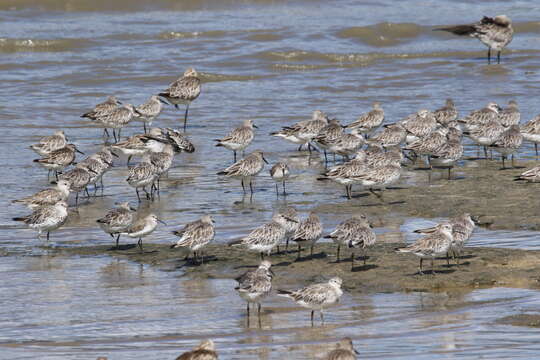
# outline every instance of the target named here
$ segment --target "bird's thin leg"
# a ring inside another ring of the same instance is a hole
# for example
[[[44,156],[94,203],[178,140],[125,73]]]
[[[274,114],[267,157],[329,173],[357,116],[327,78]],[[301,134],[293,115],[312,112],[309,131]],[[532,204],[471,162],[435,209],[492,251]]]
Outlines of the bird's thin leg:
[[[50,233],[48,230],[46,238],[47,242],[49,241]]]
[[[264,260],[264,255],[262,251],[260,254],[261,260]]]
[[[127,161],[127,167],[129,168],[130,161],[132,157],[132,155],[129,155]]]
[[[488,55],[487,53],[488,60],[488,64],[492,63],[491,62],[491,48],[488,48]]]
[[[354,267],[354,250],[351,254],[351,271],[353,271]]]
[[[289,242],[289,237],[287,237],[286,242],[285,252],[289,251],[288,250]]]
[[[139,204],[141,201],[139,193],[138,188],[135,188],[136,190],[137,197],[138,199]]]
[[[366,264],[367,254],[364,248],[363,255],[363,265],[365,266]]]
[[[535,150],[537,158],[539,154],[538,151],[538,145],[539,144],[535,143]]]
[[[184,133],[186,130],[187,124],[187,120],[189,108],[189,103],[187,103],[184,117]]]
[[[121,138],[121,132],[122,128],[121,127],[118,131],[118,139],[120,142]]]
[[[506,169],[505,164],[505,158],[507,158],[503,155],[504,156],[500,156],[502,157],[502,161],[503,167],[501,168]]]
[[[300,145],[297,150],[297,151],[301,151],[302,149],[303,144],[300,144]]]
[[[512,168],[515,168],[514,159],[514,154],[512,154],[511,161]]]
[[[311,323],[313,327],[314,310],[313,309],[311,312]]]
[[[143,122],[143,127],[145,135],[147,132],[146,126],[146,122]]]
[[[85,187],[85,192],[88,199],[90,196],[88,189],[88,187]]]
[[[253,192],[252,181],[250,177],[249,187],[250,185],[250,191],[252,195],[254,191]]]
[[[299,260],[301,256],[301,249],[302,251],[301,246],[301,245],[302,244],[298,243],[298,247],[297,258],[296,260]]]
[[[321,308],[320,313],[321,323],[324,324],[324,318],[323,311]]]
[[[340,244],[338,244],[337,253],[337,261],[335,262],[340,262]]]
[[[246,193],[244,183],[244,178],[241,178],[241,183],[244,195]]]
[[[140,252],[143,252],[142,238],[139,238],[138,245],[140,249]]]
[[[285,187],[285,182],[284,180],[282,184],[283,190],[283,195],[286,196],[287,195]]]
[[[249,302],[247,302],[247,315],[248,319],[250,315],[250,311]]]
[[[448,170],[448,180],[451,180],[451,167],[449,167]]]
[[[279,197],[279,190],[277,182],[275,183],[276,193],[277,197]]]
[[[119,247],[119,241],[121,234],[118,234],[117,238],[116,239],[116,244],[115,248],[118,249]]]
[[[50,175],[51,171],[49,168],[48,173],[47,181],[49,182],[50,178]]]
[[[497,54],[497,64],[500,64],[500,59],[501,51],[498,51]]]
[[[311,245],[310,254],[310,258],[314,258],[313,257],[314,244]]]
[[[435,259],[431,258],[431,271],[433,275],[435,275],[434,266],[434,260]]]
[[[115,143],[117,142],[117,139],[115,130],[113,127],[113,135]]]
[[[420,267],[419,265],[420,270],[419,273],[423,275],[423,268],[422,266],[423,262],[423,258],[420,258]]]
[[[258,308],[257,312],[258,310],[258,315],[260,318],[261,310],[261,305],[262,304],[258,303],[257,302]]]
[[[235,150],[233,152],[234,163],[236,163],[237,159],[237,154]]]
[[[449,252],[447,250],[446,254],[447,266],[450,266],[449,256]]]
[[[487,160],[488,158],[487,147],[486,146],[482,147],[484,148],[485,159]]]
[[[76,197],[76,202],[75,206],[77,207],[78,206],[78,202],[79,192],[77,192]]]

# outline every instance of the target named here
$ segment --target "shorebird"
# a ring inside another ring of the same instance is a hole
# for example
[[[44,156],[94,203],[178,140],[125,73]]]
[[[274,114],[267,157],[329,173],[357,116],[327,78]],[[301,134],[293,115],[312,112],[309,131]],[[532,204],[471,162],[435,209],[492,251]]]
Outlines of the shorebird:
[[[415,156],[426,156],[429,165],[431,155],[447,142],[447,134],[448,130],[445,128],[441,128],[434,131],[429,134],[414,141],[407,145],[403,150],[408,150],[415,154]]]
[[[402,121],[402,126],[407,130],[406,141],[407,143],[411,143],[417,140],[430,134],[435,130],[438,125],[434,115],[431,111],[424,109],[419,111],[415,114],[411,115]]]
[[[118,249],[119,245],[119,240],[122,233],[127,231],[132,224],[134,219],[134,213],[136,209],[130,206],[129,202],[118,203],[118,206],[116,208],[109,210],[105,216],[97,220],[96,221],[104,232],[108,233],[114,240],[114,235],[117,235],[115,248]]]
[[[299,260],[301,256],[301,247],[303,244],[310,247],[310,256],[313,257],[313,251],[315,243],[319,240],[321,236],[323,231],[323,227],[320,219],[315,212],[310,212],[309,216],[305,220],[301,222],[291,239],[297,243],[298,247],[297,260]]]
[[[103,185],[102,178],[106,171],[107,171],[113,166],[112,161],[107,161],[104,157],[104,152],[99,152],[101,153],[96,153],[85,159],[76,165],[76,168],[80,168],[85,170],[90,174],[90,179],[87,185],[94,184],[94,195],[96,194],[97,188],[97,182],[101,180],[101,185]],[[107,151],[110,153],[110,150],[104,150]],[[102,188],[102,194],[103,192],[103,187]]]
[[[375,244],[376,236],[366,216],[362,214],[354,216],[338,225],[334,231],[324,238],[330,238],[338,245],[337,254],[337,262],[340,262],[339,255],[341,245],[345,245],[352,249],[357,248],[361,248],[363,252],[363,256],[364,266],[366,263],[366,248]],[[351,254],[351,270],[354,270],[354,249]]]
[[[387,165],[369,168],[365,171],[353,176],[352,179],[355,182],[359,182],[363,187],[367,189],[384,203],[382,191],[386,189],[387,186],[396,183],[399,179],[401,175],[401,166],[398,162]],[[381,190],[381,194],[377,194],[374,190],[377,189]]]
[[[447,98],[444,106],[434,111],[433,114],[436,120],[440,125],[445,126],[450,122],[457,120],[458,113],[454,103],[452,99]]]
[[[283,195],[286,195],[285,184],[286,180],[289,178],[290,174],[289,168],[287,164],[282,162],[279,162],[272,166],[270,170],[270,174],[272,178],[276,183],[276,195],[279,196],[279,194],[278,183],[282,183],[283,193]]]
[[[116,143],[111,145],[112,149],[120,151],[124,155],[128,156],[127,163],[128,168],[130,161],[133,156],[142,156],[146,154],[149,150],[144,139],[146,139],[150,136],[154,137],[158,137],[162,135],[162,129],[158,128],[151,128],[148,134],[140,134],[132,136],[125,140]]]
[[[539,155],[538,150],[538,143],[540,143],[540,115],[537,115],[531,120],[525,124],[521,128],[521,133],[524,140],[529,141],[534,143],[536,155],[537,156]]]
[[[371,225],[367,219],[365,215],[357,215],[355,220],[353,224],[353,235],[347,242],[347,246],[352,249],[351,254],[351,272],[354,268],[354,248],[362,248],[362,257],[364,260],[364,265],[366,265],[366,249],[374,244],[376,239],[375,232],[371,229]]]
[[[53,151],[41,159],[32,160],[42,166],[48,170],[48,180],[51,171],[54,171],[55,176],[58,181],[58,172],[63,170],[66,167],[72,164],[75,160],[75,151],[81,154],[85,154],[78,150],[74,144],[67,144],[66,146],[60,149]]]
[[[238,161],[237,160],[237,151],[243,151],[249,146],[252,141],[254,137],[254,132],[253,128],[258,128],[253,122],[252,120],[245,120],[242,126],[236,128],[232,131],[226,136],[220,139],[216,139],[213,141],[217,141],[216,147],[222,146],[228,149],[233,151],[234,162]]]
[[[115,143],[121,139],[121,129],[127,125],[135,116],[141,116],[132,104],[127,104],[116,108],[110,112],[104,115],[97,117],[96,121],[100,122],[105,128],[113,128],[113,135]],[[114,130],[118,129],[118,137]]]
[[[286,231],[286,244],[285,251],[289,250],[288,249],[290,239],[293,237],[301,222],[297,212],[295,208],[291,206],[287,206],[287,207],[279,212],[284,216],[286,221],[284,226]],[[279,244],[277,248],[279,250]]]
[[[228,244],[229,246],[244,245],[250,250],[259,252],[262,260],[264,259],[264,252],[269,256],[273,248],[279,245],[285,239],[287,232],[286,226],[287,221],[296,221],[293,219],[288,218],[280,213],[275,213],[272,218],[271,222],[258,227],[251,231],[246,237],[233,241]]]
[[[160,180],[161,176],[168,172],[173,163],[175,150],[173,145],[168,142],[162,142],[151,139],[147,141],[147,146],[150,151],[147,157],[149,162],[153,165],[155,179],[154,180],[151,191],[156,190],[159,196],[160,190]]]
[[[223,175],[229,177],[241,178],[241,183],[244,194],[246,192],[245,187],[245,183],[248,182],[250,188],[251,194],[253,194],[252,177],[256,176],[264,167],[264,163],[268,164],[268,161],[264,158],[262,150],[257,150],[244,158],[236,162],[222,171],[217,173],[217,175]]]
[[[178,356],[175,360],[218,360],[218,355],[216,351],[215,352],[215,347],[213,341],[209,339],[201,341],[199,345],[192,350],[184,353]]]
[[[278,295],[290,298],[299,305],[305,308],[311,309],[311,321],[313,325],[314,310],[319,310],[320,312],[321,321],[324,322],[324,308],[337,303],[344,292],[341,289],[342,279],[338,277],[335,277],[330,279],[327,283],[314,284],[295,291],[282,290],[278,290]]]
[[[248,320],[250,315],[250,304],[252,303],[257,304],[257,313],[260,318],[261,306],[261,301],[270,294],[272,287],[272,281],[274,274],[271,269],[271,262],[267,260],[263,260],[257,269],[249,271],[236,279],[238,286],[234,288],[238,292],[239,296],[247,302],[247,314]]]
[[[431,154],[430,159],[430,167],[448,169],[448,181],[451,177],[451,170],[455,165],[461,158],[463,156],[464,150],[461,140],[461,133],[456,129],[451,128],[447,135],[447,141],[440,147]]]
[[[87,187],[92,179],[92,172],[85,168],[76,167],[61,175],[60,180],[64,180],[70,183],[70,191],[76,193],[75,206],[78,207],[78,201],[80,191],[85,191],[88,197],[90,196]]]
[[[176,80],[175,82],[171,83],[167,89],[158,94],[172,104],[178,109],[178,104],[185,104],[186,108],[184,116],[184,133],[186,130],[188,113],[191,102],[198,98],[201,91],[201,82],[195,69],[190,67],[184,72],[183,76]]]
[[[458,265],[459,263],[459,255],[462,251],[465,244],[470,238],[475,228],[475,221],[469,213],[464,213],[464,214],[450,219],[447,223],[451,225],[453,240],[449,250],[452,254]],[[414,233],[429,234],[436,232],[439,228],[438,226],[422,229],[415,230]],[[449,255],[447,251],[446,258],[449,265]]]
[[[192,153],[195,151],[195,147],[188,137],[178,131],[174,129],[168,128],[164,128],[166,129],[161,129],[162,133],[169,144],[170,143],[174,148],[175,152],[179,153],[183,152]]]
[[[114,96],[109,96],[106,101],[98,104],[94,107],[94,109],[80,116],[83,118],[88,118],[95,121],[99,118],[103,117],[107,115],[117,108],[122,103]],[[104,133],[108,138],[109,134],[106,127],[104,127]]]
[[[365,144],[364,138],[357,127],[348,134],[344,133],[339,137],[328,144],[328,151],[332,153],[340,155],[346,159],[358,152],[358,150]]]
[[[152,95],[147,102],[143,104],[136,107],[137,114],[136,119],[142,120],[143,124],[144,133],[148,132],[147,131],[147,124],[151,128],[153,120],[159,116],[162,110],[164,101],[156,95]]]
[[[540,166],[537,166],[527,170],[514,178],[514,181],[522,181],[531,182],[533,183],[540,182]]]
[[[67,139],[63,130],[57,130],[54,134],[50,136],[46,136],[40,139],[39,143],[31,145],[30,148],[43,157],[48,155],[52,152],[59,149],[64,148],[67,144]]]
[[[279,131],[270,133],[270,135],[282,138],[290,142],[300,145],[297,151],[301,150],[303,145],[308,144],[308,149],[311,153],[311,145],[310,143],[328,123],[328,119],[325,113],[319,110],[315,110],[312,115],[312,119],[301,121],[293,125],[284,127]]]
[[[346,128],[353,129],[358,129],[360,133],[364,133],[367,139],[373,132],[377,130],[384,120],[384,110],[379,102],[375,101],[372,105],[373,109],[367,113],[360,116],[357,120],[352,123],[347,125]]]
[[[468,132],[463,133],[470,137],[471,141],[472,140],[480,146],[483,146],[484,150],[484,154],[486,159],[488,158],[487,147],[492,145],[505,131],[505,129],[500,123],[497,119],[491,119],[485,123],[476,125]]]
[[[28,225],[28,227],[38,231],[38,239],[44,231],[47,233],[47,241],[49,240],[50,232],[55,230],[62,226],[66,222],[68,215],[68,210],[67,212],[68,204],[64,201],[60,201],[53,205],[46,205],[35,209],[30,215],[23,217],[16,217],[12,219],[15,221],[21,221]]]
[[[384,130],[371,137],[370,140],[380,143],[384,148],[392,147],[401,145],[405,140],[407,135],[407,131],[405,129],[402,125],[398,123],[390,124],[384,126]]]
[[[322,176],[317,178],[319,180],[325,180],[329,179],[334,181],[340,184],[345,186],[346,194],[347,198],[350,199],[352,198],[352,187],[356,182],[355,177],[363,173],[366,169],[368,167],[365,161],[366,157],[366,153],[362,151],[358,153],[356,158],[350,161],[340,165],[335,166],[331,168]]]
[[[491,61],[491,50],[497,51],[497,62],[499,65],[501,52],[512,40],[514,31],[512,27],[512,22],[508,16],[504,15],[499,15],[493,18],[485,16],[480,21],[473,24],[461,25],[444,28],[438,28],[433,30],[445,31],[462,36],[470,36],[479,39],[482,43],[488,47],[488,51],[487,55],[489,64]]]
[[[159,219],[156,215],[151,213],[145,217],[137,220],[130,225],[126,231],[121,233],[122,235],[126,235],[132,238],[138,238],[138,245],[141,252],[143,251],[142,240],[145,237],[150,234],[156,229],[158,222],[166,225],[166,223]]]
[[[139,164],[129,169],[129,174],[126,180],[131,187],[135,188],[137,196],[139,202],[141,202],[138,188],[142,188],[146,195],[147,199],[153,199],[153,193],[152,195],[146,190],[146,186],[152,186],[157,176],[155,167],[150,161],[150,156],[148,153]]]
[[[356,360],[359,352],[355,350],[353,346],[352,339],[348,337],[341,339],[337,345],[337,348],[329,352],[323,360]]]
[[[519,125],[520,119],[520,112],[516,101],[511,99],[508,103],[508,107],[500,111],[498,119],[504,127],[509,127],[512,125]]]
[[[175,244],[171,245],[171,248],[183,248],[188,250],[185,260],[188,260],[191,252],[193,252],[195,261],[198,257],[198,251],[201,250],[201,261],[204,262],[204,256],[201,249],[203,248],[214,239],[215,234],[214,225],[214,221],[210,215],[205,215],[197,220],[186,224],[182,229],[171,232],[176,236],[181,237]]]
[[[419,273],[423,274],[422,264],[424,259],[431,259],[431,263],[432,273],[435,274],[434,269],[434,259],[438,256],[445,255],[450,249],[453,241],[452,230],[452,225],[448,223],[438,224],[436,230],[429,234],[419,239],[414,243],[406,247],[395,249],[399,252],[412,253],[420,257]]]
[[[38,192],[30,196],[21,199],[13,200],[12,203],[20,203],[26,205],[30,210],[34,210],[40,207],[45,206],[53,205],[61,201],[67,201],[70,191],[70,183],[65,180],[59,180],[54,188],[45,189]]]
[[[514,155],[520,147],[522,143],[523,137],[520,131],[519,125],[511,125],[508,129],[501,134],[489,147],[492,148],[496,151],[500,153],[502,158],[503,169],[505,169],[505,160],[510,154],[512,157],[512,167],[514,167]]]
[[[317,146],[323,150],[325,158],[325,164],[328,161],[327,156],[327,151],[330,145],[336,140],[343,134],[343,127],[337,119],[330,119],[327,125],[320,129],[319,133],[313,139],[313,141]],[[335,160],[335,153],[334,155],[334,162]]]
[[[462,119],[458,120],[459,123],[463,124],[465,130],[470,131],[474,130],[478,126],[487,124],[491,120],[498,120],[499,113],[503,110],[499,105],[493,102],[489,102],[483,109],[472,111],[469,115]]]

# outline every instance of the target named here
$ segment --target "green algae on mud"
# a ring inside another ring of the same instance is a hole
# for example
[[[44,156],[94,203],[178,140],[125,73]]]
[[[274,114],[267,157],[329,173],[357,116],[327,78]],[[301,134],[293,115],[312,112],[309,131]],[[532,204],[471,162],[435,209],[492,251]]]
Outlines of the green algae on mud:
[[[540,258],[540,251],[520,250],[501,248],[472,247],[466,248],[461,257],[459,266],[452,261],[447,266],[446,259],[436,259],[435,264],[436,275],[431,274],[429,261],[424,262],[424,276],[418,273],[419,258],[411,254],[396,253],[395,248],[404,244],[378,244],[368,250],[366,266],[359,250],[355,255],[355,266],[351,272],[350,252],[346,249],[342,251],[342,260],[338,264],[335,257],[336,245],[329,243],[316,244],[314,259],[308,259],[310,251],[304,250],[300,261],[295,261],[298,253],[290,248],[288,253],[269,257],[276,275],[274,283],[276,287],[305,285],[315,281],[324,281],[333,276],[341,276],[346,291],[355,292],[441,291],[452,290],[460,291],[491,287],[539,288]],[[148,264],[196,278],[212,278],[233,279],[248,269],[257,266],[260,261],[259,254],[239,248],[218,244],[208,244],[205,253],[205,261],[203,265],[184,261],[185,253],[170,249],[168,245],[158,244],[147,244],[142,253],[133,245],[125,245],[116,250],[109,246],[46,248],[53,253],[59,255],[92,256],[106,255],[123,258],[143,264]]]

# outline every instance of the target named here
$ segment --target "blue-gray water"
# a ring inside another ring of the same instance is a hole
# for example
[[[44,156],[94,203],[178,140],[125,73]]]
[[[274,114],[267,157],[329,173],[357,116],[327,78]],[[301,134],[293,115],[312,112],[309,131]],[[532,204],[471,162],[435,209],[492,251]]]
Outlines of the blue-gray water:
[[[499,317],[538,308],[538,291],[500,288],[457,293],[346,295],[340,306],[328,312],[326,327],[309,328],[305,311],[290,306],[285,300],[269,298],[261,329],[245,327],[244,305],[233,291],[234,282],[226,280],[191,280],[169,269],[144,266],[108,257],[66,257],[49,255],[33,232],[9,220],[28,211],[8,202],[47,187],[46,172],[30,161],[37,157],[27,146],[60,128],[87,154],[100,149],[102,131],[78,116],[112,93],[125,102],[137,104],[163,89],[191,65],[200,72],[203,83],[202,95],[191,105],[188,134],[198,150],[178,156],[158,202],[141,204],[142,211],[154,211],[168,223],[145,241],[167,243],[174,241],[169,231],[208,212],[216,218],[219,243],[240,236],[269,219],[273,210],[284,203],[276,200],[273,185],[266,172],[257,180],[254,202],[243,201],[239,184],[213,175],[231,162],[232,154],[211,142],[250,117],[259,127],[252,149],[262,148],[271,162],[288,160],[295,174],[286,200],[302,211],[342,196],[343,189],[316,182],[315,177],[323,165],[296,153],[294,145],[269,137],[268,133],[309,116],[317,108],[347,123],[369,109],[372,101],[382,101],[388,122],[397,121],[421,108],[438,109],[447,97],[453,97],[462,115],[491,101],[518,100],[524,122],[540,112],[538,102],[540,26],[537,17],[540,6],[530,1],[491,1],[471,2],[413,0],[405,2],[242,1],[22,1],[0,1],[0,70],[2,79],[0,113],[4,134],[0,154],[3,166],[0,247],[0,273],[0,359],[92,359],[102,354],[112,359],[170,359],[208,337],[214,339],[223,358],[248,359],[279,359],[286,350],[290,359],[316,358],[329,349],[336,338],[351,335],[362,358],[531,358],[538,352],[538,331],[494,324]],[[127,172],[122,158],[105,177],[105,197],[85,202],[62,229],[52,234],[52,246],[78,246],[110,243],[110,238],[95,226],[95,220],[118,200],[137,202],[134,191],[125,184]],[[502,65],[486,65],[484,46],[475,40],[431,31],[433,26],[475,21],[485,15],[504,14],[513,18],[516,36],[503,55]],[[478,230],[470,244],[539,249],[537,232]],[[433,223],[434,219],[396,218],[386,228],[395,238],[412,240],[411,230]],[[179,127],[183,113],[167,106],[155,126]],[[320,216],[328,230],[343,218],[329,212]],[[122,133],[131,135],[141,131],[141,123],[133,122]],[[530,156],[531,146],[525,143],[521,156]]]

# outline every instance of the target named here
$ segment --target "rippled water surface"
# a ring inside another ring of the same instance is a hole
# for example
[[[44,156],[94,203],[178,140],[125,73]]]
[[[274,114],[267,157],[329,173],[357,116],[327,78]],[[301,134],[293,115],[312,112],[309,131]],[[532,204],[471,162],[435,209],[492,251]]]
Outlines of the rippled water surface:
[[[101,130],[79,116],[108,95],[115,94],[124,102],[139,104],[177,78],[189,65],[201,72],[202,94],[191,106],[188,132],[197,152],[179,155],[164,184],[160,201],[140,204],[141,213],[153,211],[167,222],[145,241],[171,243],[171,229],[210,212],[217,221],[217,243],[241,236],[269,219],[273,211],[286,202],[275,197],[274,185],[266,172],[256,180],[257,191],[252,201],[243,197],[239,182],[216,177],[215,173],[231,163],[233,155],[222,148],[215,148],[212,141],[250,117],[259,127],[252,149],[262,148],[270,161],[287,160],[294,172],[286,201],[303,212],[328,201],[339,202],[344,189],[314,180],[325,167],[318,157],[296,152],[295,146],[267,135],[283,126],[309,117],[318,108],[345,123],[353,122],[376,99],[384,105],[387,122],[397,121],[421,108],[438,109],[447,97],[453,97],[462,115],[491,101],[518,100],[524,122],[540,112],[537,97],[539,86],[540,5],[530,1],[409,1],[405,2],[309,1],[114,1],[0,1],[0,73],[2,79],[0,113],[4,132],[0,154],[4,167],[0,213],[0,294],[0,358],[91,359],[103,354],[112,359],[171,359],[203,338],[212,337],[224,359],[279,359],[287,351],[291,359],[315,358],[326,352],[335,339],[349,335],[364,358],[531,358],[538,350],[538,331],[496,324],[498,317],[535,310],[539,307],[537,291],[499,288],[451,293],[434,293],[345,295],[342,304],[328,313],[325,327],[308,327],[308,314],[279,298],[270,298],[261,323],[246,328],[243,302],[234,294],[232,280],[194,280],[170,269],[137,264],[108,257],[54,257],[31,232],[10,220],[28,210],[9,202],[47,187],[46,172],[30,161],[37,157],[27,146],[60,128],[86,153],[96,152],[102,143]],[[63,228],[52,234],[51,246],[79,246],[110,243],[110,239],[95,226],[95,220],[120,200],[136,202],[135,192],[124,183],[127,173],[123,157],[105,177],[105,196],[84,202]],[[474,21],[485,15],[504,14],[513,18],[516,34],[499,65],[486,65],[484,46],[475,40],[431,31],[434,26]],[[471,245],[540,248],[538,232],[481,229],[471,240]],[[377,231],[386,240],[411,241],[411,230],[440,220],[391,214],[380,216]],[[155,125],[179,128],[183,112],[167,106]],[[319,214],[328,230],[347,215],[323,212]],[[131,135],[141,131],[141,123],[133,122],[122,133]],[[532,157],[530,144],[525,144],[520,158]],[[415,186],[415,176],[404,176],[409,185]]]

